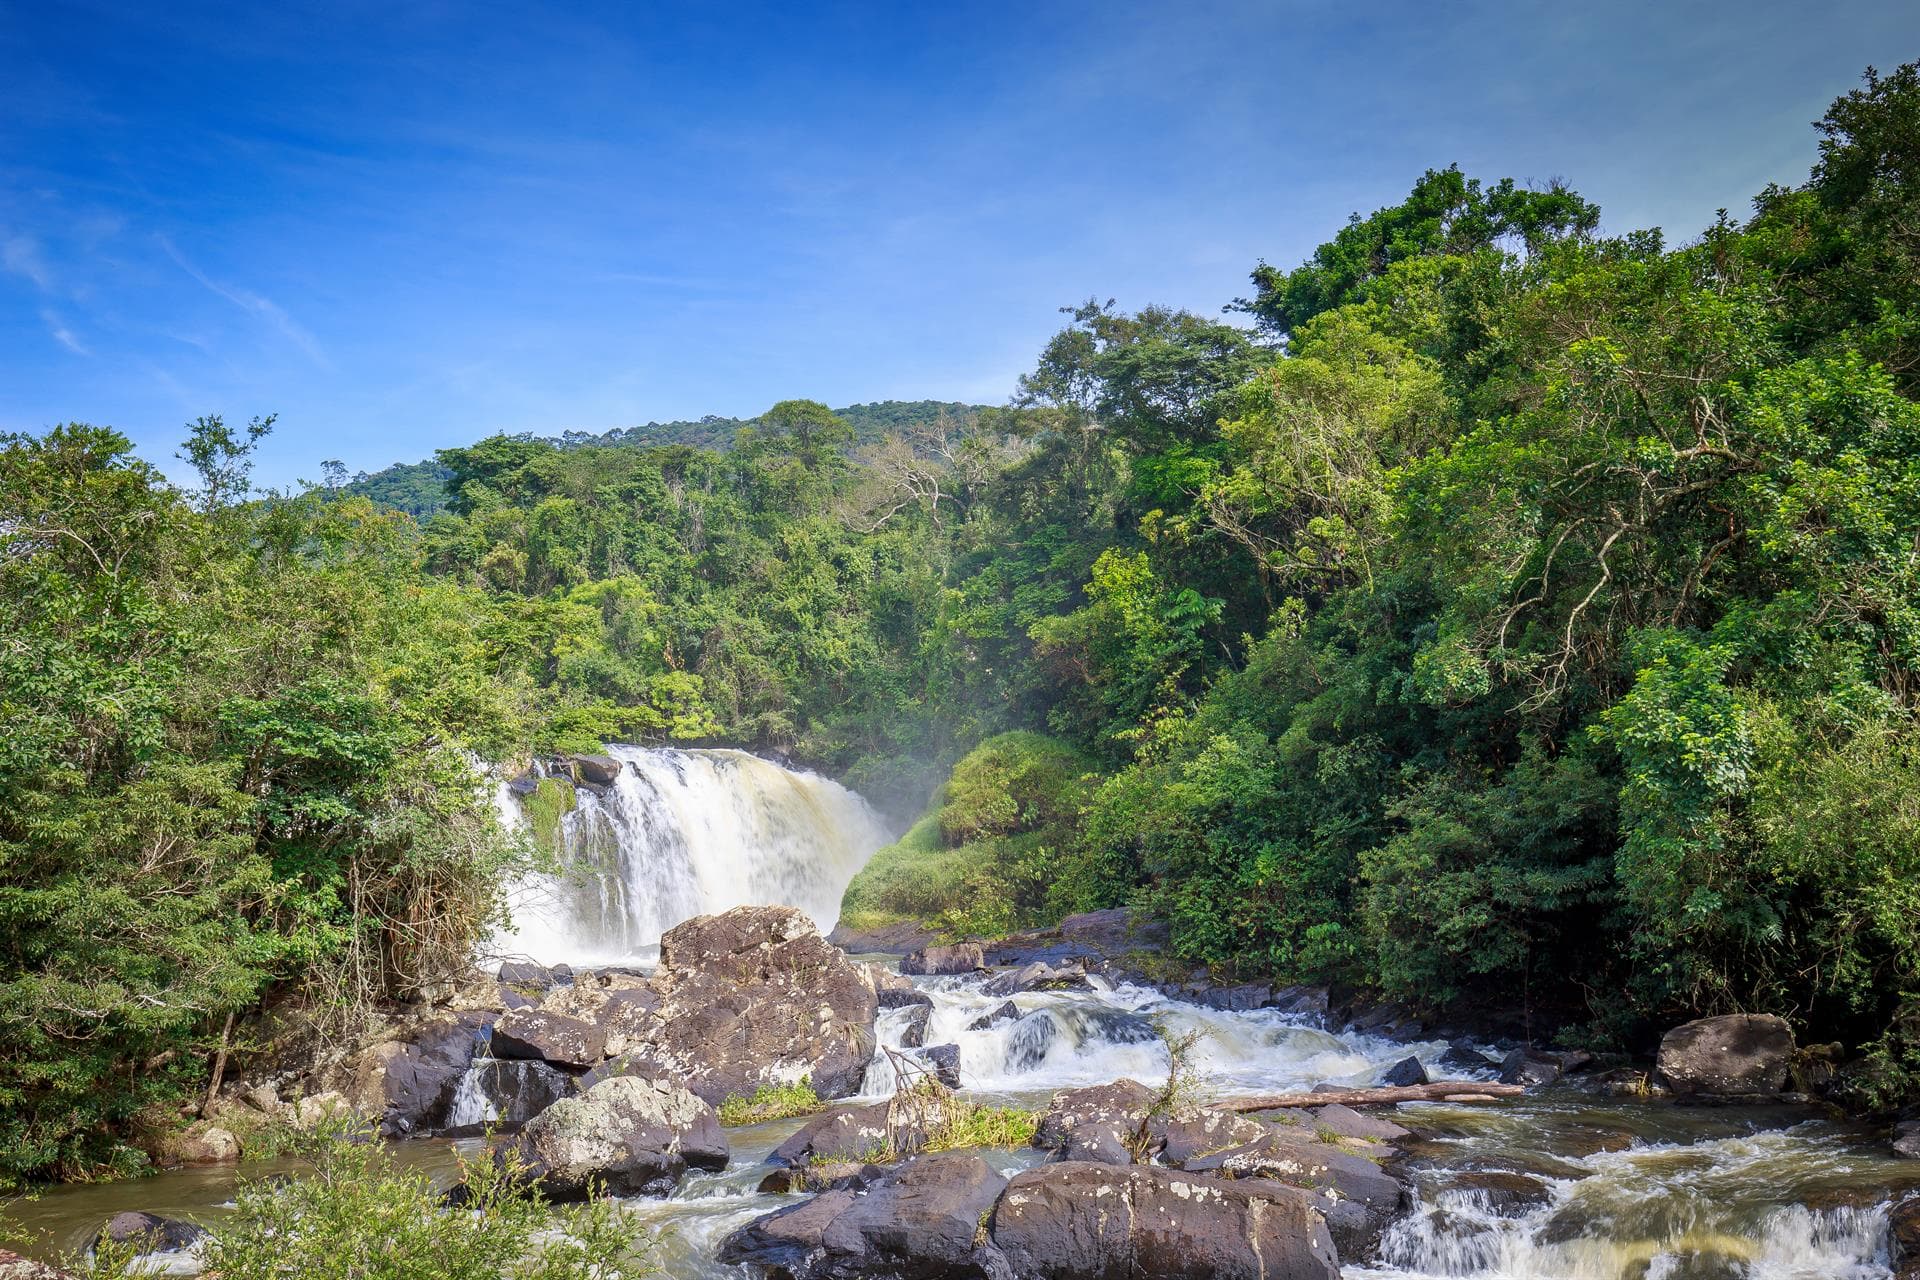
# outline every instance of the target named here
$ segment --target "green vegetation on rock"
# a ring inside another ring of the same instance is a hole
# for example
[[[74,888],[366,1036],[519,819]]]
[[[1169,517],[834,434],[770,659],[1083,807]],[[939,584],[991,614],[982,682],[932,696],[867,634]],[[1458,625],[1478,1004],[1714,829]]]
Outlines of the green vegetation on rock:
[[[717,1110],[720,1125],[731,1127],[746,1125],[812,1114],[822,1109],[825,1105],[814,1089],[809,1079],[788,1085],[761,1085],[751,1096],[731,1095],[723,1099]]]

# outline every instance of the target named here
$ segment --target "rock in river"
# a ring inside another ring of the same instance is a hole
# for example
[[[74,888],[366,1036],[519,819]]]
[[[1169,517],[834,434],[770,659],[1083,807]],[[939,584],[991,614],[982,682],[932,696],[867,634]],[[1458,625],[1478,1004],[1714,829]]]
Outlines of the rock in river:
[[[683,1088],[664,1082],[623,1075],[602,1082],[579,1097],[562,1099],[534,1118],[516,1137],[497,1148],[497,1157],[504,1165],[510,1153],[519,1157],[523,1176],[537,1182],[542,1193],[554,1201],[582,1200],[596,1183],[614,1195],[663,1194],[673,1189],[689,1167],[713,1171],[726,1168],[730,1147],[711,1106]]]
[[[1786,1020],[1774,1015],[1726,1015],[1696,1020],[1672,1029],[1662,1038],[1658,1058],[1659,1071],[1677,1096],[1702,1095],[1724,1097],[1775,1095],[1786,1088],[1796,1041]]]

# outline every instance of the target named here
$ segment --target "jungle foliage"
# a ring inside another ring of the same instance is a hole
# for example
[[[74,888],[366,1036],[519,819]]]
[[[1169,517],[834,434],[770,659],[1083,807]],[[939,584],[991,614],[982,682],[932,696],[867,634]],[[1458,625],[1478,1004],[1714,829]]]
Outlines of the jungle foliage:
[[[1696,1012],[1767,1008],[1866,1054],[1856,1096],[1879,1105],[1920,1092],[1920,184],[1920,70],[1871,74],[1824,117],[1814,171],[1675,247],[1654,231],[1610,235],[1577,193],[1429,172],[1402,204],[1356,220],[1291,273],[1260,266],[1240,322],[1094,300],[1072,309],[1010,406],[866,430],[810,400],[779,403],[718,449],[638,440],[489,438],[436,459],[445,505],[419,521],[339,484],[260,496],[246,474],[259,430],[201,420],[186,449],[200,485],[174,487],[109,430],[74,425],[0,443],[0,1103],[0,1177],[112,1167],[146,1108],[200,1088],[226,1015],[291,989],[341,1008],[426,984],[485,927],[511,846],[493,826],[472,763],[618,739],[741,744],[830,770],[915,827],[854,886],[849,916],[917,916],[978,933],[1126,903],[1166,917],[1178,955],[1225,971],[1357,984],[1427,1006],[1523,999],[1618,1044]]]

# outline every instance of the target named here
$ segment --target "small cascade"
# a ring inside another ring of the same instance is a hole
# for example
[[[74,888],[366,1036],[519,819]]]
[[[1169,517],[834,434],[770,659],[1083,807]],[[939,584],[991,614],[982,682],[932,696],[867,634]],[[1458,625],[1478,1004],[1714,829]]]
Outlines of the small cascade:
[[[846,885],[889,836],[881,820],[857,794],[818,774],[787,769],[744,752],[615,746],[608,751],[623,767],[611,787],[579,787],[576,806],[560,823],[560,874],[533,878],[513,894],[514,929],[497,940],[495,949],[549,963],[608,963],[641,958],[667,929],[686,919],[743,905],[783,904],[802,908],[824,932],[834,927]],[[503,808],[516,822],[520,818],[503,788]]]
[[[1376,1280],[1717,1280],[1889,1280],[1887,1211],[1857,1167],[1858,1154],[1815,1125],[1697,1140],[1637,1142],[1625,1150],[1555,1157],[1563,1176],[1542,1176],[1549,1197],[1531,1208],[1503,1204],[1483,1190],[1448,1189],[1444,1172],[1422,1175],[1417,1206],[1388,1229],[1374,1265],[1347,1273]],[[1851,1185],[1859,1203],[1809,1206],[1803,1198],[1829,1199]],[[1480,1144],[1468,1138],[1464,1157]]]
[[[472,1136],[488,1129],[509,1130],[518,1127],[573,1089],[574,1078],[545,1062],[477,1057],[461,1077],[448,1104],[444,1124],[435,1129],[443,1136]]]

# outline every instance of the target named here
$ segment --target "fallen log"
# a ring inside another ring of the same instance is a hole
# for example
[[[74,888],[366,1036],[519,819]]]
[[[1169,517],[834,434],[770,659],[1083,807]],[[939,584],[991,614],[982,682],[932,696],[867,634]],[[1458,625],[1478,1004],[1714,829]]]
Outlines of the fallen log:
[[[1526,1089],[1523,1085],[1470,1081],[1442,1081],[1428,1084],[1294,1093],[1223,1099],[1214,1105],[1239,1113],[1335,1105],[1360,1107],[1424,1101],[1448,1101],[1464,1103],[1492,1102],[1523,1095]]]

